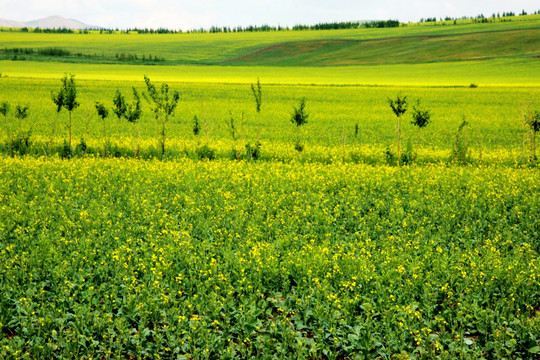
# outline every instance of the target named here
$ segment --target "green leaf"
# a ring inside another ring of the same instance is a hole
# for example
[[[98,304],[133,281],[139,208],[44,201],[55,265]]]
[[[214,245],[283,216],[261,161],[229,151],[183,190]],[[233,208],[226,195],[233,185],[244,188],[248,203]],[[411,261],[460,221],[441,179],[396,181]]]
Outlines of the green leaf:
[[[535,346],[528,349],[529,354],[530,353],[535,354],[540,354],[540,346]]]

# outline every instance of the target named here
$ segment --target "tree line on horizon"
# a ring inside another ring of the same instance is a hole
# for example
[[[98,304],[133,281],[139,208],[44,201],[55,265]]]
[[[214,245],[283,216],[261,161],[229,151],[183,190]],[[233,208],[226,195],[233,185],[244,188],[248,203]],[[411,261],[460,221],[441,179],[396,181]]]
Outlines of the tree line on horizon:
[[[101,28],[76,30],[65,28],[30,28],[26,27],[20,28],[0,28],[0,31],[13,31],[43,33],[60,33],[64,34],[69,33],[88,34],[92,31],[98,31],[102,34],[112,34],[116,32],[129,34],[135,32],[139,34],[167,34],[190,33],[213,33],[258,32],[285,31],[326,30],[353,29],[366,28],[386,28],[404,26],[408,25],[397,20],[377,21],[358,21],[324,22],[312,25],[298,24],[291,27],[285,26],[258,25],[238,26],[233,27],[227,26],[212,26],[209,28],[192,29],[187,31],[163,28],[139,28],[137,27],[124,29],[114,28]],[[454,25],[459,20],[469,20],[485,23],[490,22],[490,19],[501,19],[516,16],[516,13],[512,11],[497,13],[493,13],[491,17],[487,17],[482,14],[475,16],[450,17],[440,18],[438,21],[436,17],[421,18],[418,22],[421,23],[443,21],[454,21]],[[529,14],[523,9],[518,16],[531,15],[540,15],[540,9]]]
[[[438,21],[436,17],[426,18],[421,18],[419,22],[422,23],[429,22],[444,21],[471,20],[475,21],[486,19],[484,20],[490,19],[484,15],[480,14],[475,17],[469,17],[465,16],[458,18],[449,17],[441,18]],[[502,12],[502,15],[499,11],[497,14],[493,13],[491,19],[500,18],[513,17],[517,16],[515,12],[510,11],[508,12]],[[529,15],[525,10],[522,10],[519,16]],[[540,10],[531,13],[530,15],[537,15],[540,14]],[[483,21],[486,22],[488,21]]]

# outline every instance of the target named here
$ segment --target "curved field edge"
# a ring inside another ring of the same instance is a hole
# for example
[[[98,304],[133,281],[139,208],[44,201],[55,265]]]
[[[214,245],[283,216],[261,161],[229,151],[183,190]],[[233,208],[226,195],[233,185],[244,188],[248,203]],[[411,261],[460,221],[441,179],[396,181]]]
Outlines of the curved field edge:
[[[295,165],[222,162],[143,162],[123,160],[52,161],[1,159],[0,173],[0,244],[0,356],[36,358],[65,357],[129,357],[143,352],[148,356],[285,357],[292,353],[309,358],[362,354],[367,357],[389,357],[396,354],[424,357],[531,357],[538,342],[539,266],[538,218],[540,173],[535,170],[445,167],[404,169],[348,165]]]
[[[97,80],[140,81],[145,74],[156,81],[197,83],[252,83],[259,77],[265,84],[305,84],[330,85],[435,86],[469,86],[472,82],[484,86],[532,86],[536,87],[540,85],[540,58],[519,58],[515,59],[500,59],[477,61],[446,62],[419,64],[370,65],[358,66],[336,67],[280,67],[278,72],[273,66],[205,66],[199,65],[165,66],[152,66],[96,64],[48,63],[26,61],[0,61],[1,74],[5,77],[48,79],[59,79],[66,73],[76,74],[79,79]]]

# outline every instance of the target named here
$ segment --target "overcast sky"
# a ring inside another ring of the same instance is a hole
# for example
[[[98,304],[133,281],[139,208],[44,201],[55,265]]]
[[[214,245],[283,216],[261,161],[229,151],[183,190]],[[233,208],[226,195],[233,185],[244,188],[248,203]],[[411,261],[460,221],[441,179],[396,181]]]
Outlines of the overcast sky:
[[[540,2],[536,0],[414,0],[227,0],[65,0],[0,0],[0,18],[21,21],[27,21],[53,15],[57,15],[78,20],[91,25],[115,28],[139,27],[181,29],[206,28],[213,26],[260,25],[264,24],[290,26],[297,24],[315,24],[321,22],[360,20],[378,20],[397,19],[403,22],[414,21],[428,17],[449,17],[475,16],[481,13],[488,16],[495,12],[511,11],[518,12],[524,9],[528,12],[540,10]]]

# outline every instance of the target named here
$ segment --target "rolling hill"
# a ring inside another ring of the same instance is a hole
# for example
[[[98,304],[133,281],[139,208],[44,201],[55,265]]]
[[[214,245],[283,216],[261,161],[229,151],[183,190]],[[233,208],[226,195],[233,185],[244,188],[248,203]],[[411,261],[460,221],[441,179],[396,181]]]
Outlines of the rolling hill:
[[[452,35],[436,35],[386,38],[367,40],[317,40],[288,42],[268,47],[264,49],[231,61],[230,64],[245,65],[290,66],[321,66],[354,65],[390,64],[405,63],[421,63],[439,61],[452,61],[475,60],[504,57],[531,56],[540,56],[540,32],[538,28],[531,29]]]
[[[369,28],[339,30],[209,33],[149,34],[133,32],[114,32],[86,31],[82,34],[52,34],[16,31],[4,31],[0,40],[0,59],[104,64],[169,65],[282,66],[328,66],[406,64],[516,58],[538,59],[540,55],[540,15],[514,17],[508,20],[489,23],[425,24],[410,24],[396,28]],[[40,50],[49,48],[62,50],[53,52]],[[147,61],[158,57],[160,62]],[[54,19],[49,19],[49,25],[54,23]],[[40,26],[48,25],[44,20]]]

